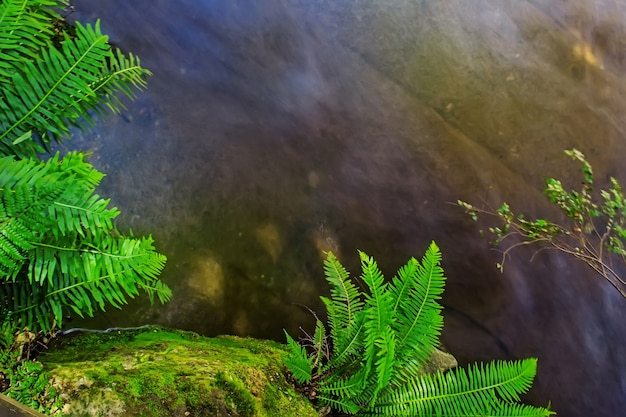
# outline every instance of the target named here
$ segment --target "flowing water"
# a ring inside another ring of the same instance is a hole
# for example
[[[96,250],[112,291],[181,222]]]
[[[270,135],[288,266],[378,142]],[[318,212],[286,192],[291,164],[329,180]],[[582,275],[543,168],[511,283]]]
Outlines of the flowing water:
[[[100,191],[122,210],[121,227],[154,235],[159,250],[169,257],[163,278],[175,291],[171,303],[151,308],[140,299],[121,312],[109,311],[90,325],[135,325],[149,322],[194,330],[209,335],[231,333],[283,340],[283,327],[294,334],[313,323],[307,307],[321,315],[324,310],[317,297],[328,290],[323,278],[322,251],[333,250],[351,271],[358,271],[357,247],[374,256],[389,277],[411,256],[420,256],[432,239],[442,248],[448,281],[443,301],[446,308],[443,344],[464,363],[503,358],[539,357],[539,373],[528,400],[544,406],[550,399],[561,416],[619,416],[626,407],[626,301],[582,265],[555,253],[517,251],[502,275],[494,267],[500,256],[478,234],[478,228],[452,201],[509,201],[515,209],[538,215],[554,214],[541,193],[545,177],[554,176],[576,183],[579,167],[563,156],[563,150],[576,147],[587,155],[601,181],[613,176],[626,181],[622,160],[626,152],[626,82],[626,1],[515,0],[505,1],[471,0],[263,0],[79,0],[72,18],[87,22],[103,18],[102,28],[116,45],[141,57],[143,65],[154,72],[148,89],[120,115],[105,119],[92,134],[78,135],[70,146],[93,151],[92,163],[107,174]]]

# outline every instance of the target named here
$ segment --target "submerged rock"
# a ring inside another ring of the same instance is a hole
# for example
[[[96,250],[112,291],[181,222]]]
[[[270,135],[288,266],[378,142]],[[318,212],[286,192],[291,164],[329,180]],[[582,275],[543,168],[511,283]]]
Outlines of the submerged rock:
[[[54,386],[58,389],[65,404],[62,411],[64,416],[171,416],[175,417],[196,416],[318,416],[308,400],[296,392],[289,380],[282,359],[284,346],[271,341],[225,336],[214,338],[203,337],[191,332],[153,328],[139,330],[89,334],[83,334],[60,340],[59,345],[40,358],[52,376]]]

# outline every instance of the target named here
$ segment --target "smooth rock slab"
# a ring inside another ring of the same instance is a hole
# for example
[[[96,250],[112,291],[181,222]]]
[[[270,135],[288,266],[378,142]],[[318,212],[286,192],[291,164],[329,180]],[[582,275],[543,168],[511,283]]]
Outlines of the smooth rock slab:
[[[308,401],[296,392],[287,377],[281,358],[285,348],[276,342],[227,336],[209,339],[190,332],[153,328],[144,330],[79,335],[59,341],[59,345],[40,358],[46,369],[52,373],[54,386],[61,391],[64,403],[63,416],[195,416],[318,416]]]

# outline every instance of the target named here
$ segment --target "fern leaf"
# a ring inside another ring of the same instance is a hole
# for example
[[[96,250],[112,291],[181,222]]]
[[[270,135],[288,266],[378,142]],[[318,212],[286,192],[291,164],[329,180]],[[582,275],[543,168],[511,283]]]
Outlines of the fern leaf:
[[[120,89],[129,95],[130,85],[142,87],[146,84],[143,78],[150,73],[140,67],[138,59],[134,57],[126,58],[120,53],[113,53],[108,43],[108,37],[101,33],[98,21],[95,26],[76,24],[76,38],[66,37],[62,44],[61,51],[52,46],[40,50],[41,57],[34,61],[26,61],[13,73],[11,83],[0,84],[0,111],[7,116],[0,120],[0,153],[23,156],[33,156],[46,148],[51,138],[58,141],[69,133],[70,127],[93,123],[89,111],[101,109],[102,103],[115,110],[118,104],[112,93]],[[39,141],[27,140],[17,143],[19,138],[29,131],[36,132]]]
[[[49,207],[48,213],[51,219],[57,222],[59,228],[54,230],[55,233],[65,235],[72,233],[77,233],[83,237],[88,231],[93,235],[97,235],[99,229],[109,230],[113,228],[112,220],[119,215],[119,211],[115,208],[111,209],[108,208],[110,200],[103,200],[96,194],[90,195],[85,193],[81,196],[74,197],[71,204],[65,202],[57,201]]]
[[[444,289],[445,281],[443,270],[440,266],[441,254],[436,244],[432,242],[427,250],[420,263],[409,262],[406,267],[400,270],[397,277],[390,286],[390,292],[396,296],[395,313],[395,319],[392,325],[397,333],[400,368],[404,367],[400,364],[408,358],[412,360],[416,358],[423,363],[429,359],[438,341],[443,324],[442,308],[438,301]]]
[[[318,398],[321,404],[328,406],[343,413],[351,415],[357,415],[362,408],[356,404],[348,397],[330,397],[323,394],[318,396]]]
[[[557,414],[548,408],[530,406],[522,404],[500,403],[497,407],[486,412],[485,417],[543,417]]]
[[[53,8],[60,8],[66,5],[68,1],[42,0],[3,0],[0,4],[0,52],[2,56],[0,63],[0,83],[5,83],[23,60],[33,60],[37,58],[40,49],[48,46],[53,35],[52,26],[53,20],[60,18]]]
[[[365,344],[365,374],[367,378],[374,365],[380,350],[387,340],[393,315],[393,299],[388,291],[382,274],[373,258],[360,251],[362,271],[361,278],[369,288],[369,294],[366,295],[365,322],[364,326]],[[376,369],[376,373],[380,372]]]
[[[361,408],[350,399],[350,397],[339,398],[335,397],[329,397],[321,394],[318,398],[321,404],[326,405],[334,409],[346,414],[353,415],[358,414]]]
[[[411,258],[407,263],[398,270],[397,274],[393,277],[389,286],[389,290],[395,301],[393,309],[395,313],[399,308],[399,303],[407,299],[410,295],[410,293],[416,284],[419,271],[420,264],[415,258]]]
[[[14,280],[24,264],[27,260],[27,252],[33,248],[33,242],[41,241],[41,231],[46,231],[52,222],[45,215],[45,209],[52,199],[60,194],[62,185],[55,184],[57,177],[46,177],[46,168],[34,161],[15,161],[10,157],[0,158],[0,275]],[[31,188],[28,180],[33,178],[45,178],[50,181],[39,181],[46,186],[41,189]]]
[[[117,210],[107,208],[108,202],[91,193],[102,176],[83,160],[82,155],[71,153],[61,161],[58,154],[44,162],[29,159],[16,161],[10,157],[0,158],[0,274],[5,277],[2,285],[4,293],[0,295],[0,310],[34,329],[38,327],[48,331],[55,323],[60,324],[64,307],[70,308],[79,315],[91,315],[97,310],[103,310],[107,304],[119,307],[142,290],[147,293],[152,302],[156,296],[162,303],[170,298],[171,292],[158,278],[166,258],[155,251],[151,237],[139,239],[122,236],[114,227],[112,220],[117,214]]]
[[[163,302],[171,298],[171,291],[156,279],[165,262],[165,257],[155,252],[150,238],[138,239],[107,237],[98,242],[81,241],[83,246],[73,247],[73,242],[61,240],[54,243],[59,246],[48,244],[37,244],[32,254],[34,261],[30,263],[28,271],[29,281],[40,284],[32,286],[41,288],[41,294],[21,301],[21,305],[13,310],[13,314],[19,316],[32,327],[37,327],[37,322],[31,322],[31,311],[38,312],[45,308],[45,315],[53,311],[56,322],[60,324],[62,308],[70,308],[80,316],[86,315],[92,316],[96,310],[104,310],[107,304],[118,308],[139,293],[139,289],[146,291],[153,301],[154,294]],[[49,321],[45,324],[39,323],[44,330],[48,330],[53,322]]]
[[[528,359],[523,361],[505,362],[501,361],[489,363],[487,366],[479,365],[470,366],[467,370],[459,369],[432,375],[424,375],[413,379],[403,386],[380,396],[377,404],[372,407],[371,412],[387,415],[409,416],[416,415],[444,415],[511,416],[510,412],[519,411],[533,415],[547,416],[551,414],[550,410],[534,407],[512,407],[520,399],[519,395],[529,389],[536,372],[536,359]],[[496,414],[500,412],[510,414]]]
[[[334,339],[334,343],[331,357],[329,361],[322,371],[332,368],[340,368],[352,360],[359,355],[363,348],[363,331],[365,320],[364,312],[362,311],[355,316],[355,321],[349,326],[344,328],[342,332],[338,332]],[[332,314],[332,309],[327,307],[329,318]],[[325,302],[327,306],[332,304],[326,303],[325,298],[321,297]]]
[[[285,364],[298,382],[302,384],[310,382],[312,378],[312,368],[313,370],[312,362],[307,353],[305,348],[298,343],[285,331],[288,347],[290,350],[288,354],[283,358]]]
[[[322,404],[328,405],[332,407],[337,407],[338,403],[347,408],[337,408],[345,412],[348,410],[358,410],[361,408],[354,399],[358,398],[363,389],[363,381],[366,380],[365,370],[362,368],[356,372],[346,376],[336,373],[330,377],[320,381],[318,398]]]
[[[326,304],[328,312],[328,319],[333,347],[334,366],[341,366],[350,355],[355,352],[361,331],[363,322],[361,316],[364,304],[359,289],[350,281],[348,273],[332,252],[328,252],[324,265],[326,278],[330,285],[331,299],[322,297],[322,301]]]
[[[391,381],[396,363],[395,352],[395,347],[396,343],[395,336],[391,328],[387,328],[387,330],[376,342],[376,359],[375,363],[376,375],[376,380],[374,386],[374,390],[369,396],[369,406],[371,406],[375,403],[379,393],[387,388]]]

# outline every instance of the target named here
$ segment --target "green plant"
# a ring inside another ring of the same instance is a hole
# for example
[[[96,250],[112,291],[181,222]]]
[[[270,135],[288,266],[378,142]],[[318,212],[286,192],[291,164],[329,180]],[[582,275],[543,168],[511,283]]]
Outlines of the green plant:
[[[479,213],[495,217],[499,225],[487,229],[494,236],[493,245],[498,246],[505,246],[498,268],[502,271],[510,251],[519,246],[538,243],[543,248],[556,249],[586,263],[611,284],[622,296],[626,298],[626,281],[620,275],[615,262],[626,262],[626,200],[620,184],[615,178],[610,177],[610,188],[594,191],[594,177],[592,167],[580,151],[573,149],[564,152],[573,159],[581,163],[583,180],[580,190],[566,191],[559,180],[552,178],[547,179],[544,192],[552,203],[557,205],[564,215],[564,220],[554,221],[542,219],[529,219],[523,214],[515,214],[506,202],[496,209],[489,207],[480,208],[459,199],[458,204],[477,222]]]
[[[320,404],[348,414],[387,416],[543,416],[554,414],[550,410],[519,404],[521,394],[529,389],[536,372],[536,359],[508,362],[501,361],[433,374],[424,373],[423,368],[435,349],[443,325],[442,308],[437,301],[443,292],[445,279],[440,265],[441,253],[433,242],[420,262],[413,258],[401,268],[391,282],[386,282],[375,261],[363,252],[359,252],[362,266],[361,279],[369,290],[363,293],[351,282],[348,273],[332,253],[328,254],[325,264],[326,277],[331,287],[331,298],[322,297],[328,311],[329,335],[321,321],[317,320],[315,332],[300,344],[286,333],[289,350],[284,362],[299,383],[311,385],[308,390],[315,393]]]
[[[34,157],[47,150],[52,139],[58,141],[69,134],[72,127],[81,127],[93,123],[93,113],[102,114],[105,108],[115,112],[123,106],[116,93],[120,91],[132,97],[133,93],[132,87],[143,88],[146,84],[145,77],[151,73],[140,66],[139,59],[130,54],[126,57],[118,50],[113,50],[108,42],[108,36],[101,34],[99,21],[93,26],[76,23],[75,33],[70,36],[59,23],[63,19],[55,10],[67,6],[67,0],[1,0],[0,5],[0,84],[0,154],[22,157]]]
[[[44,162],[33,159],[16,160],[12,157],[0,158],[0,275],[5,277],[0,288],[0,313],[12,320],[32,329],[39,328],[48,331],[62,322],[63,308],[71,308],[77,315],[92,315],[96,309],[104,310],[107,304],[119,307],[126,302],[126,296],[134,297],[141,288],[153,299],[155,295],[162,303],[168,299],[171,291],[157,278],[166,258],[155,251],[150,237],[140,238],[122,236],[114,226],[113,221],[120,211],[108,207],[110,201],[102,199],[93,191],[103,176],[83,160],[83,154],[71,153],[60,159],[58,154]]]
[[[89,315],[110,305],[119,307],[142,290],[164,302],[170,298],[171,292],[158,278],[166,258],[155,251],[151,237],[137,238],[122,235],[113,224],[119,210],[109,207],[109,200],[101,199],[94,191],[103,175],[86,162],[81,153],[70,153],[63,158],[57,154],[41,162],[36,155],[48,150],[51,140],[60,141],[74,127],[83,127],[93,123],[93,114],[103,114],[106,109],[118,111],[122,104],[116,92],[132,96],[132,87],[143,88],[148,71],[141,67],[137,58],[112,50],[107,37],[100,32],[99,21],[95,26],[78,24],[70,31],[57,10],[67,5],[65,0],[1,0],[0,5],[0,163],[0,317],[33,331],[40,329],[46,332],[61,324],[64,311],[70,309],[78,315]]]
[[[16,400],[37,410],[48,414],[54,412],[60,408],[61,402],[57,392],[52,386],[50,380],[51,375],[43,369],[43,365],[35,360],[28,360],[29,348],[24,341],[29,342],[33,340],[36,335],[28,331],[19,332],[13,323],[7,321],[0,324],[0,392]]]
[[[61,408],[61,401],[55,388],[51,385],[50,381],[51,375],[45,371],[42,364],[34,360],[20,361],[16,361],[15,352],[4,351],[0,353],[0,365],[6,374],[4,377],[10,382],[10,386],[2,393],[38,411],[49,414],[54,412]]]

